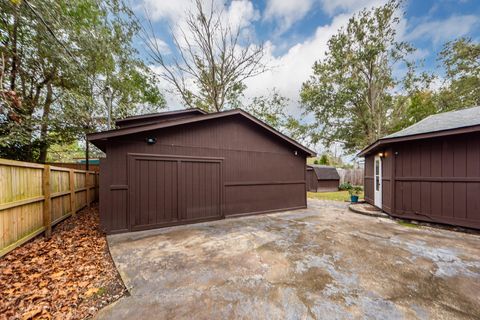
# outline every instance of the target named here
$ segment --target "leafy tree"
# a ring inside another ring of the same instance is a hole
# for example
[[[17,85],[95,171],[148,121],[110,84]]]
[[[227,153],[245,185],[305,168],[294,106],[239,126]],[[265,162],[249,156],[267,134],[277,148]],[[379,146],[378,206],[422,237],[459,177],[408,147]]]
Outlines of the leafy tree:
[[[77,140],[69,144],[64,143],[62,144],[53,144],[50,146],[48,155],[47,162],[72,162],[76,159],[83,158],[84,156],[84,146],[81,146]]]
[[[74,2],[63,0],[23,0],[19,1],[4,1],[0,3],[0,31],[2,66],[0,81],[0,156],[21,160],[45,162],[50,144],[68,144],[90,131],[105,128],[110,108],[114,117],[121,117],[137,111],[146,105],[161,108],[166,104],[156,85],[156,80],[151,72],[137,56],[137,51],[132,47],[133,37],[139,32],[139,26],[130,10],[122,1],[108,0],[100,2],[93,0]]]
[[[445,70],[446,82],[440,93],[439,100],[439,110],[446,111],[480,105],[480,43],[476,42],[468,38],[460,38],[453,41],[447,42],[439,55],[439,59],[442,63]]]
[[[397,41],[396,30],[399,20],[397,14],[400,9],[400,2],[392,0],[383,6],[369,10],[365,9],[351,17],[346,28],[342,28],[328,42],[328,50],[324,59],[317,61],[313,67],[313,74],[308,81],[303,84],[300,95],[302,104],[306,113],[312,113],[319,124],[313,131],[313,141],[322,141],[327,147],[334,141],[344,143],[344,149],[350,153],[359,150],[389,132],[395,120],[390,117],[396,114],[395,109],[398,105],[393,102],[393,92],[403,80],[393,77],[393,66],[404,63],[410,71],[414,66],[407,61],[407,57],[414,49],[407,43]]]
[[[249,104],[244,107],[245,111],[250,113],[257,118],[263,121],[280,132],[297,140],[303,140],[305,141],[308,135],[308,127],[300,123],[300,121],[287,112],[287,108],[289,99],[281,95],[274,89],[270,95],[254,97]]]
[[[263,44],[255,45],[248,41],[242,41],[241,27],[231,26],[221,11],[217,10],[212,1],[206,7],[201,0],[195,0],[195,9],[187,14],[186,27],[177,33],[172,35],[179,58],[173,57],[172,61],[167,60],[158,43],[150,21],[149,22],[149,29],[144,32],[144,41],[154,62],[158,63],[162,67],[161,77],[171,85],[179,95],[188,107],[197,107],[209,112],[235,108],[240,106],[240,100],[246,87],[244,80],[262,73],[267,69],[263,61],[264,53]]]
[[[330,164],[328,156],[325,154],[324,154],[320,157],[319,164],[322,165],[328,165]]]
[[[464,38],[460,38],[446,43],[439,55],[439,59],[442,63],[441,67],[445,73],[446,79],[443,86],[437,91],[430,90],[428,87],[433,79],[433,75],[422,74],[422,79],[416,79],[405,84],[408,95],[399,95],[395,97],[395,102],[400,106],[396,109],[397,113],[393,118],[398,120],[393,127],[393,131],[400,130],[417,122],[432,114],[475,106],[480,104],[480,44],[474,42],[470,39]],[[418,87],[419,83],[422,87]]]
[[[437,94],[431,91],[417,91],[408,96],[406,101],[398,102],[405,104],[405,108],[400,110],[403,112],[397,116],[397,122],[392,126],[392,131],[398,131],[414,124],[420,121],[428,116],[440,112],[437,103]],[[399,98],[402,99],[403,97]]]

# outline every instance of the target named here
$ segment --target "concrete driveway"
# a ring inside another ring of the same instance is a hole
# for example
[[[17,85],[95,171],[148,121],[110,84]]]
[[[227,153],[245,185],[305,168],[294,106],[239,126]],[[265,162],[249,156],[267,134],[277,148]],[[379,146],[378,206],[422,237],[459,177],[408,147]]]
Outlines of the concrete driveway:
[[[480,236],[435,229],[406,227],[387,219],[363,216],[349,212],[344,203],[311,200],[308,209],[288,212],[233,219],[108,237],[112,256],[131,295],[104,309],[97,316],[101,319],[163,319],[167,318],[204,319],[413,319],[480,319]]]

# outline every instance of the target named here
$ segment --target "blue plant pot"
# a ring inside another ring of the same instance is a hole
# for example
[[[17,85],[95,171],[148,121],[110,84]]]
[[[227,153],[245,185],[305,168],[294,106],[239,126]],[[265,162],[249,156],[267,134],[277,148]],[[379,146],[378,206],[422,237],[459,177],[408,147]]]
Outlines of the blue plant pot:
[[[353,203],[357,203],[359,198],[357,195],[351,195],[351,202]]]

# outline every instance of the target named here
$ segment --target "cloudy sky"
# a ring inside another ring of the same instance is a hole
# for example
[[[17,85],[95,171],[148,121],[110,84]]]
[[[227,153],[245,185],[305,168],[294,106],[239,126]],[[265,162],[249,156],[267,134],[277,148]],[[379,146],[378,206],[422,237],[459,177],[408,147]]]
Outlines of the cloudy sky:
[[[344,24],[353,13],[363,8],[382,4],[385,0],[264,0],[254,1],[240,0],[227,2],[214,0],[216,6],[223,7],[224,14],[231,24],[242,29],[242,33],[251,41],[265,44],[266,61],[272,66],[271,70],[247,82],[246,99],[260,95],[266,95],[274,89],[290,99],[289,111],[299,116],[299,92],[302,82],[308,79],[314,62],[322,57],[326,49],[327,40]],[[414,56],[419,59],[424,59],[426,69],[433,69],[437,67],[436,55],[446,41],[462,36],[468,36],[478,41],[480,36],[480,2],[476,0],[411,0],[404,3],[405,16],[398,27],[399,39],[409,41],[418,49]],[[136,2],[133,6],[140,18],[147,12],[153,22],[156,38],[164,53],[171,56],[176,54],[170,32],[175,32],[182,23],[186,12],[191,6],[190,0],[143,0],[143,2]],[[180,101],[173,95],[167,93],[169,108],[177,109],[182,107]],[[139,41],[139,49],[144,55],[143,46]]]

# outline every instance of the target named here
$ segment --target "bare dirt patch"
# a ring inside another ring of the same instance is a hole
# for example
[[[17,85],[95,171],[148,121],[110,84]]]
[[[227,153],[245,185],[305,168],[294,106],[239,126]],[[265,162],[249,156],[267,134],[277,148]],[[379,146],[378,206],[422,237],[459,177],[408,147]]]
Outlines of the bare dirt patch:
[[[120,278],[109,253],[105,236],[99,227],[98,206],[78,212],[76,217],[71,217],[55,227],[51,238],[47,239],[41,236],[26,244],[16,249],[0,259],[0,319],[82,319],[92,317],[101,308],[126,294],[126,290]]]

